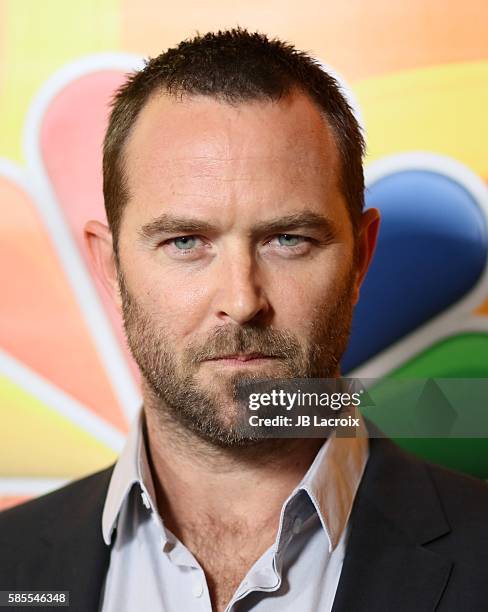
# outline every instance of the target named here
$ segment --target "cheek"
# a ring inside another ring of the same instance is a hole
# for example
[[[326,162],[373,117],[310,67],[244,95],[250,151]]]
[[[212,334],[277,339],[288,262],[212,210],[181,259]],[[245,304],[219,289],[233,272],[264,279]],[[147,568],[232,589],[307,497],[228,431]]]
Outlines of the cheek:
[[[207,307],[209,296],[208,288],[194,282],[190,283],[174,275],[170,277],[165,274],[150,272],[146,266],[144,274],[140,274],[134,286],[134,293],[139,296],[145,310],[162,330],[178,344],[180,340],[184,342],[187,336],[192,335],[200,325],[208,310]]]
[[[324,265],[314,266],[309,269],[302,269],[298,274],[280,276],[280,282],[276,284],[274,309],[276,314],[276,323],[278,327],[286,327],[297,331],[309,329],[310,324],[321,312],[325,313],[329,306],[337,297],[343,277],[336,266],[325,263]]]

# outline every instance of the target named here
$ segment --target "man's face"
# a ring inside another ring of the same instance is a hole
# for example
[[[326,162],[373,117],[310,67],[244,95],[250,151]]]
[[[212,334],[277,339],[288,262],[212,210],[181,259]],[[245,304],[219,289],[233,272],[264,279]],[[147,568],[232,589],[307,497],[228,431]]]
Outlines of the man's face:
[[[143,109],[125,146],[125,164],[129,195],[119,233],[119,277],[125,325],[129,345],[143,375],[145,388],[163,419],[169,418],[216,445],[231,446],[252,443],[239,429],[241,410],[234,395],[237,382],[252,378],[332,377],[339,374],[338,363],[346,347],[351,323],[356,272],[353,265],[353,234],[346,203],[339,186],[340,162],[332,131],[307,96],[297,93],[278,102],[250,102],[232,106],[203,96],[179,100],[155,95]]]

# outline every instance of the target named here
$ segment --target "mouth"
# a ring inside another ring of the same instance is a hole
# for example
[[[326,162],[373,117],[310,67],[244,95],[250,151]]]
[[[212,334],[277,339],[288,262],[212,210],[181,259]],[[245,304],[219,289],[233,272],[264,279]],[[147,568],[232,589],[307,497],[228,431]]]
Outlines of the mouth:
[[[260,353],[250,353],[246,354],[241,354],[225,355],[213,358],[207,361],[212,362],[222,365],[237,365],[250,364],[255,365],[273,359],[277,359],[273,356]]]

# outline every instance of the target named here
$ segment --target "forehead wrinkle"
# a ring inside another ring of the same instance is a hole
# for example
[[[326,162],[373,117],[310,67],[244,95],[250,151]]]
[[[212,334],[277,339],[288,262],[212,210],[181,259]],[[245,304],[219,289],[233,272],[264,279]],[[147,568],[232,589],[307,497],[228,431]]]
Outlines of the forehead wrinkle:
[[[311,155],[304,156],[296,152],[285,155],[244,155],[222,158],[203,156],[194,157],[190,156],[176,158],[166,157],[157,161],[136,157],[133,166],[140,166],[141,161],[148,172],[144,172],[144,175],[155,173],[167,175],[172,178],[179,178],[204,179],[208,178],[224,180],[261,180],[270,178],[274,169],[289,176],[295,174],[302,175],[309,171],[317,172],[323,175],[334,170],[335,163],[330,158],[326,160],[317,158]],[[246,167],[247,161],[259,162],[251,168]],[[230,177],[224,175],[231,173]]]
[[[278,134],[266,130],[266,126],[259,127],[251,116],[248,121],[250,129],[245,129],[246,123],[239,127],[239,117],[232,123],[227,116],[215,118],[211,116],[210,125],[203,125],[201,130],[194,132],[183,128],[177,139],[179,150],[174,150],[174,141],[171,137],[173,126],[169,125],[169,135],[166,129],[154,127],[156,134],[160,132],[161,136],[156,138],[151,130],[146,138],[138,138],[139,129],[133,131],[127,143],[133,162],[144,160],[147,164],[147,137],[149,137],[161,160],[170,166],[181,164],[203,163],[211,166],[253,161],[281,162],[288,159],[295,163],[299,158],[309,162],[313,159],[323,158],[324,146],[328,154],[328,166],[332,160],[329,144],[336,145],[331,126],[320,117],[320,136],[317,140],[317,126],[311,125],[306,129],[289,127],[291,118],[287,122],[286,128]],[[191,122],[191,114],[182,124]],[[174,121],[181,121],[182,117],[176,117]],[[136,152],[131,145],[136,143]],[[256,152],[260,147],[262,152]],[[150,120],[147,116],[145,123]],[[158,118],[153,120],[157,124]]]

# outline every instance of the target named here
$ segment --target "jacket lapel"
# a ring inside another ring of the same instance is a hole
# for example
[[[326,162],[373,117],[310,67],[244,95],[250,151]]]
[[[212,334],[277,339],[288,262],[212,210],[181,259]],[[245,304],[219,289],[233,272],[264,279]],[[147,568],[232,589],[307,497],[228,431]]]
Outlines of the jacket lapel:
[[[350,533],[341,575],[332,612],[369,612],[393,610],[397,612],[432,612],[436,607],[446,586],[452,567],[451,561],[433,552],[426,547],[428,543],[448,533],[450,529],[425,465],[406,454],[388,440],[382,439],[370,439],[370,457],[357,494],[350,521]]]

